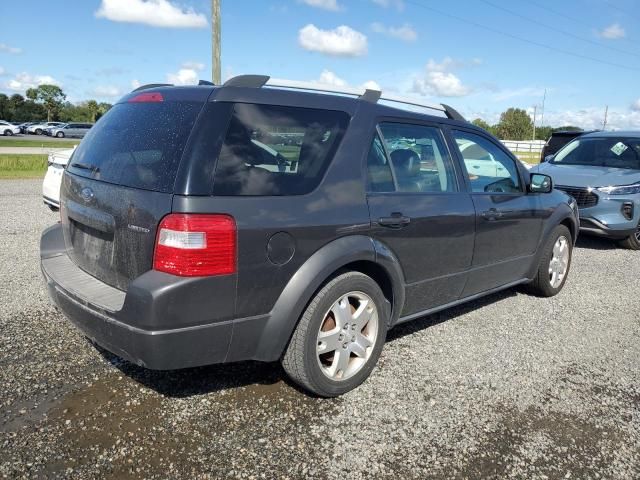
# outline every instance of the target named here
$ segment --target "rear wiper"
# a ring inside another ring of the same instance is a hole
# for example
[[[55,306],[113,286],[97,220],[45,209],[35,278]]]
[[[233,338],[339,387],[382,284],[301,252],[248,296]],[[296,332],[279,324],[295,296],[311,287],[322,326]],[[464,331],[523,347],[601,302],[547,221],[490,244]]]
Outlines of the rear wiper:
[[[101,168],[95,165],[93,165],[79,162],[75,162],[70,165],[73,167],[81,169],[89,170],[93,172],[99,172]]]

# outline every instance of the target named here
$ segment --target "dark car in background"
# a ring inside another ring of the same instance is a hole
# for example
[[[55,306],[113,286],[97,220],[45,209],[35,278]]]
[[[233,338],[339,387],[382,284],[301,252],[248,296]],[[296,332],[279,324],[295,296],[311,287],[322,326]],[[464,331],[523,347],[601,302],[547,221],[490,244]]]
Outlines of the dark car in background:
[[[563,147],[574,139],[584,134],[593,132],[594,131],[572,130],[562,130],[553,132],[543,147],[541,154],[541,162],[545,161],[547,157],[556,153]]]
[[[293,381],[320,396],[336,396],[355,388],[369,376],[380,355],[388,330],[395,325],[523,283],[538,296],[559,294],[567,279],[578,226],[576,203],[565,193],[552,189],[550,176],[530,173],[496,138],[467,122],[454,110],[444,105],[426,105],[430,115],[401,108],[407,104],[376,91],[320,93],[312,86],[268,84],[269,77],[251,75],[232,78],[222,86],[144,86],[121,99],[97,122],[73,154],[63,174],[60,201],[61,222],[44,231],[41,241],[41,266],[52,300],[87,337],[123,358],[152,369],[173,369],[240,360],[279,361]],[[474,172],[479,157],[491,157],[502,168]],[[396,109],[377,100],[395,101]]]

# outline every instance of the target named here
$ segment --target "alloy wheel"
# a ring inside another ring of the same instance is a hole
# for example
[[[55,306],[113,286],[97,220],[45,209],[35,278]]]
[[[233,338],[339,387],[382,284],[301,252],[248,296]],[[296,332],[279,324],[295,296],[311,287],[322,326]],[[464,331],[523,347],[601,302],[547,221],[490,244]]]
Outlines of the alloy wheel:
[[[369,296],[362,292],[353,291],[341,296],[330,308],[323,318],[317,337],[317,360],[323,374],[332,380],[342,381],[351,377],[363,368],[371,356],[377,337],[379,329],[379,315],[375,304]]]
[[[566,275],[568,269],[570,257],[570,248],[568,240],[565,236],[560,236],[555,243],[553,249],[553,254],[549,264],[549,279],[552,288],[558,288],[562,283]]]

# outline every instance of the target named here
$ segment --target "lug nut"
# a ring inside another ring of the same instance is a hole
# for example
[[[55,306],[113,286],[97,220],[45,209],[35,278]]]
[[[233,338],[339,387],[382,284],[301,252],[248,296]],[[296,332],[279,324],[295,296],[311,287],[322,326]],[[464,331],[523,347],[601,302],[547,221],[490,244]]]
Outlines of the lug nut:
[[[342,341],[344,337],[341,333],[339,336],[339,341]]]
[[[343,349],[347,349],[348,345],[348,343],[344,343],[343,345]]]

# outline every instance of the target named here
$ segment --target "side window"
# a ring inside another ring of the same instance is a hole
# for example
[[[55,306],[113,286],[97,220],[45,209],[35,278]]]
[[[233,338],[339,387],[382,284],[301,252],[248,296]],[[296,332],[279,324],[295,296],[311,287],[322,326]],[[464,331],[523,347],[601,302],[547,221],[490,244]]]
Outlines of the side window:
[[[367,159],[367,167],[369,191],[374,192],[392,192],[395,190],[391,168],[385,154],[382,142],[377,133],[371,145]]]
[[[401,192],[416,192],[427,193],[450,192],[456,191],[455,175],[450,157],[439,129],[434,127],[396,123],[382,123],[380,127],[395,175],[397,184],[397,190]]]
[[[344,112],[293,107],[236,103],[218,160],[214,176],[214,194],[235,196],[274,195],[299,195],[309,193],[319,184],[334,155],[347,127],[349,116]]]
[[[460,131],[453,131],[453,135],[464,162],[473,192],[500,193],[520,193],[522,189],[519,178],[517,167],[513,159],[497,146],[490,141],[476,134]]]

